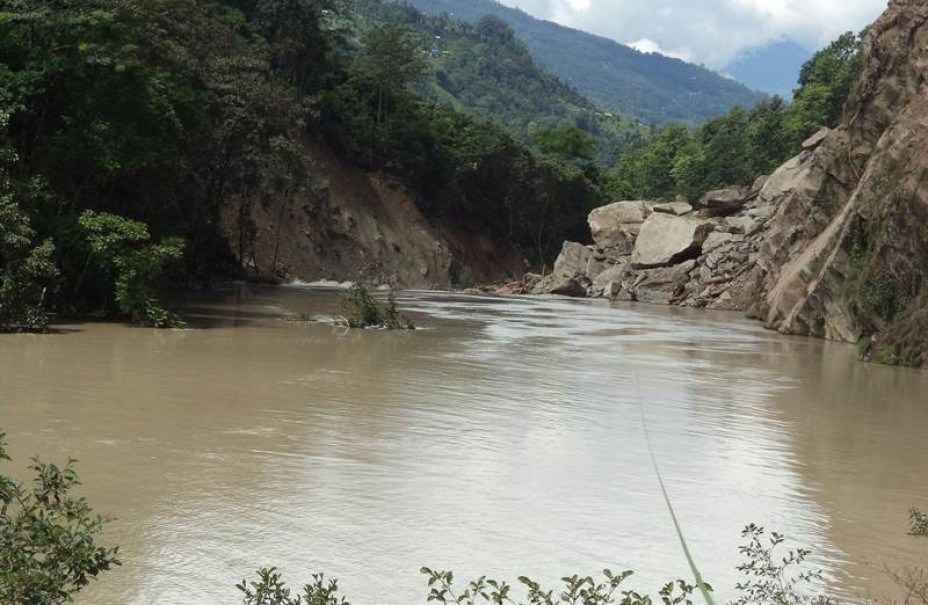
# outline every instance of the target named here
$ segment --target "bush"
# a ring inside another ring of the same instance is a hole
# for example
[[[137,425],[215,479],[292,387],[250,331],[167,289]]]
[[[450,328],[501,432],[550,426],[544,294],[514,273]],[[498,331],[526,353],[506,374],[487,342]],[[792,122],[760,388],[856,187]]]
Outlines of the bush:
[[[751,524],[741,534],[748,542],[739,549],[745,560],[737,569],[749,577],[747,581],[736,586],[739,595],[731,605],[745,605],[775,603],[779,605],[831,605],[836,602],[828,596],[810,594],[809,586],[822,578],[821,571],[809,569],[806,563],[811,551],[804,549],[784,549],[785,537],[773,531],[767,536],[764,528]]]
[[[367,284],[358,280],[341,299],[341,315],[338,320],[351,328],[362,329],[372,327],[388,329],[414,329],[414,325],[399,312],[397,302],[393,293],[390,293],[386,304],[382,303],[375,298]]]
[[[92,580],[118,563],[117,549],[98,545],[96,541],[104,525],[104,519],[95,514],[85,499],[73,497],[72,492],[79,483],[72,460],[63,468],[34,459],[30,469],[35,474],[30,488],[0,474],[0,603],[12,605],[58,605],[67,602]],[[0,432],[0,460],[8,460],[3,443],[4,434]]]
[[[917,536],[928,536],[928,515],[918,509],[913,507],[910,511],[911,530],[910,533]]]
[[[693,605],[693,596],[697,587],[682,580],[667,583],[658,592],[657,599],[625,587],[626,580],[634,574],[630,570],[617,573],[605,569],[600,577],[574,575],[561,578],[562,586],[557,590],[547,590],[538,583],[524,576],[517,579],[523,596],[518,596],[510,583],[481,577],[468,583],[462,591],[456,591],[452,572],[435,570],[425,567],[420,571],[429,578],[427,602],[447,605],[608,605],[618,602],[622,605],[651,605],[658,602],[664,605]],[[737,586],[737,596],[731,605],[833,605],[837,601],[816,592],[814,585],[822,576],[821,572],[808,567],[807,559],[811,552],[805,549],[786,549],[783,535],[773,532],[767,535],[764,529],[752,524],[741,533],[747,542],[739,550],[746,560],[737,568],[749,578]],[[242,605],[348,605],[347,601],[337,596],[337,583],[333,580],[326,583],[322,575],[314,576],[313,584],[306,586],[302,596],[293,596],[275,567],[259,571],[257,580],[250,583],[243,582],[237,587],[246,594]],[[928,584],[924,579],[903,581],[901,575],[896,580],[912,594],[928,594]],[[704,585],[706,605],[714,605],[715,601],[709,585]]]

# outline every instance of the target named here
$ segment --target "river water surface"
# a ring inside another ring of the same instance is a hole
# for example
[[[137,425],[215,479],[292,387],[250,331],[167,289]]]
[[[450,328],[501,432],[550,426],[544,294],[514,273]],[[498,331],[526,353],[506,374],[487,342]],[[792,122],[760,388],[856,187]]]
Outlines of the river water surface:
[[[453,570],[459,579],[485,574],[510,579],[523,574],[550,581],[568,573],[596,573],[603,568],[637,570],[632,585],[643,592],[688,572],[648,455],[645,425],[685,532],[704,574],[723,599],[732,594],[741,528],[752,521],[787,534],[795,545],[810,546],[833,587],[848,597],[892,595],[883,567],[928,565],[928,540],[907,536],[909,506],[928,508],[928,373],[860,364],[854,347],[776,335],[733,314],[553,299],[511,299],[428,293],[407,293],[399,300],[423,329],[412,332],[352,331],[282,320],[295,312],[332,313],[337,295],[329,290],[241,288],[185,303],[194,330],[158,331],[105,324],[65,325],[58,335],[0,337],[0,421],[19,464],[38,452],[46,459],[79,458],[83,489],[97,509],[114,515],[106,537],[121,546],[123,565],[81,595],[78,605],[220,605],[240,602],[234,585],[262,565],[278,565],[298,585],[317,570],[336,577],[354,605],[424,604],[427,592],[420,565]]]

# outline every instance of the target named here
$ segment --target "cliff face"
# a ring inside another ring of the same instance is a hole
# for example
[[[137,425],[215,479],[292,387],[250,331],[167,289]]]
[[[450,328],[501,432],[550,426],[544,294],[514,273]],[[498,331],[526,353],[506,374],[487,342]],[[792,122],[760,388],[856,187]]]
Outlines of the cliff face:
[[[475,229],[447,225],[427,218],[401,186],[389,177],[345,166],[326,149],[315,147],[309,150],[317,180],[311,189],[295,197],[251,200],[227,208],[222,218],[223,228],[235,256],[252,277],[269,280],[318,280],[353,281],[361,277],[373,283],[405,288],[447,289],[456,284],[473,280],[490,282],[507,280],[520,275],[524,269],[524,258],[511,244],[493,240]]]
[[[813,143],[814,147],[781,167],[760,191],[760,200],[775,208],[758,243],[755,267],[741,279],[740,304],[752,315],[784,333],[810,335],[853,342],[877,335],[875,353],[883,361],[920,365],[928,359],[928,157],[928,5],[922,0],[894,0],[870,31],[864,47],[865,68],[846,109],[843,123]]]

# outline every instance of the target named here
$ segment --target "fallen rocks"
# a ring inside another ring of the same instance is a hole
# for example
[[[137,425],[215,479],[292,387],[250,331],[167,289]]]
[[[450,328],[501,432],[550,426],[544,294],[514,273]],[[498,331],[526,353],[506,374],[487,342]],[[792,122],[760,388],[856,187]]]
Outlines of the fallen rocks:
[[[696,260],[690,260],[678,265],[647,270],[640,273],[624,288],[630,293],[630,299],[634,301],[668,305],[672,303],[684,293],[687,284],[690,280],[690,273],[696,266]]]
[[[632,267],[636,269],[645,269],[673,265],[698,255],[703,242],[712,230],[712,226],[708,221],[685,217],[679,217],[661,213],[653,213],[642,226],[633,251],[631,261]]]
[[[652,205],[652,210],[655,212],[659,212],[676,216],[682,216],[693,212],[693,207],[688,201],[677,201]]]
[[[593,240],[599,248],[612,248],[620,250],[625,254],[630,253],[634,245],[641,227],[652,211],[648,204],[642,201],[621,201],[593,210],[588,217],[588,222]]]
[[[699,218],[686,200],[654,204],[639,201],[619,202],[594,210],[588,218],[595,244],[565,243],[551,273],[526,290],[536,294],[544,293],[697,307],[738,308],[742,304],[748,285],[744,277],[756,264],[759,235],[765,228],[775,206],[757,196],[759,189],[778,187],[777,178],[757,180],[753,189],[731,188],[706,196],[717,201],[716,209],[735,207],[720,205],[725,198],[740,206],[736,212],[710,218]],[[738,291],[733,295],[730,290],[736,286]]]
[[[751,190],[739,187],[734,187],[708,192],[701,198],[700,203],[702,210],[701,214],[705,217],[726,216],[740,211],[756,193]]]

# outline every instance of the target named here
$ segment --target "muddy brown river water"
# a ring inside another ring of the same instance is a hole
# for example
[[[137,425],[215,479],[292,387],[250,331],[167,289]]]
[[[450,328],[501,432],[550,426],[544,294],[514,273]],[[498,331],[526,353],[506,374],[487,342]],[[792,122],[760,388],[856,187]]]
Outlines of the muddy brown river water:
[[[834,590],[848,597],[893,596],[883,567],[928,566],[928,540],[907,535],[908,508],[928,506],[928,373],[860,364],[854,347],[774,334],[734,314],[553,299],[511,299],[428,293],[404,293],[399,300],[423,329],[414,332],[342,331],[329,325],[288,323],[280,318],[298,312],[332,313],[337,294],[320,288],[242,288],[184,302],[184,310],[196,329],[166,332],[101,323],[66,326],[55,336],[0,336],[0,421],[19,464],[37,452],[47,459],[79,458],[84,492],[99,510],[115,515],[106,538],[120,545],[124,565],[82,594],[77,605],[216,605],[240,603],[235,584],[260,565],[278,565],[297,584],[319,570],[336,577],[354,605],[424,604],[427,591],[419,566],[453,569],[457,577],[529,575],[547,581],[568,573],[635,568],[634,587],[649,591],[688,573],[649,459],[642,417],[692,550],[723,600],[732,594],[741,528],[752,521],[787,534],[795,545],[810,546]]]

